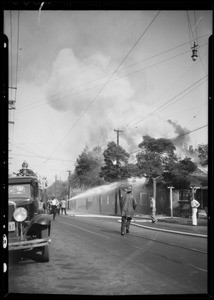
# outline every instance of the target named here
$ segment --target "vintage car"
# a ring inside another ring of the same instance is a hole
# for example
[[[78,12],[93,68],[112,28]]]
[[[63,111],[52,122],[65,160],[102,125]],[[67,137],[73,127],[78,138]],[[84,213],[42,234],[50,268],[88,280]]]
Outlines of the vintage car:
[[[32,257],[36,254],[38,257],[38,252],[40,252],[39,256],[41,261],[45,262],[49,262],[49,245],[51,241],[50,237],[51,223],[51,219],[49,215],[45,213],[45,211],[39,197],[39,181],[37,177],[23,174],[25,175],[9,177],[9,184],[8,186],[9,190],[8,213],[8,243],[9,255],[16,253],[16,257],[22,257],[26,255]]]

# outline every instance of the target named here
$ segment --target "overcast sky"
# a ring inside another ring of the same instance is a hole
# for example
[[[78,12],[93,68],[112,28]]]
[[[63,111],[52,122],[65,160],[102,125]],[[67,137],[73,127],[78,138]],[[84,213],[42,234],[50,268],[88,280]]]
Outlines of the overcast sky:
[[[116,141],[116,129],[121,130],[119,143],[129,153],[136,150],[144,134],[156,138],[174,138],[182,133],[192,132],[183,136],[183,142],[195,146],[201,143],[208,143],[208,98],[207,94],[208,76],[208,39],[212,32],[212,11],[137,11],[44,11],[45,3],[40,11],[4,11],[4,31],[9,40],[9,86],[17,86],[17,90],[9,89],[9,100],[16,100],[15,109],[9,111],[9,120],[15,124],[9,124],[9,147],[10,151],[9,168],[10,172],[19,170],[23,161],[27,161],[30,168],[42,176],[47,176],[49,184],[53,182],[56,174],[59,179],[66,180],[68,175],[67,169],[73,171],[76,159],[87,145],[90,150],[99,145],[104,150],[109,141]],[[194,39],[198,45],[198,58],[194,63],[191,58]]]

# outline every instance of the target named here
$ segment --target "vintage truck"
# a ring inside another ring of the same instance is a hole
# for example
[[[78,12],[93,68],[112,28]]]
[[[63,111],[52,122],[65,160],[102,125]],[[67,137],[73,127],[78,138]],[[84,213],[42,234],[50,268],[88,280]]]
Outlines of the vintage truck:
[[[49,245],[51,242],[50,236],[51,226],[51,219],[49,215],[45,213],[44,204],[39,196],[39,180],[33,172],[29,172],[24,164],[20,173],[15,176],[9,177],[8,188],[9,189],[8,194],[8,243],[9,255],[16,252],[16,257],[22,257],[26,255],[33,258],[36,253],[37,257],[40,252],[40,260],[44,262],[49,262]]]

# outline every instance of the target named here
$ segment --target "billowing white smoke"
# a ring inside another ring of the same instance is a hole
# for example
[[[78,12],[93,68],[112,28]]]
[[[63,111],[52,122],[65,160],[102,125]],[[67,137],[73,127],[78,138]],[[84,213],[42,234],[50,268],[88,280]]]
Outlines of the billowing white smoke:
[[[68,128],[75,124],[74,127],[81,128],[81,135],[85,143],[95,145],[105,143],[108,139],[109,133],[114,136],[113,128],[122,121],[129,99],[135,94],[128,79],[126,78],[111,81],[104,87],[111,73],[116,68],[111,66],[110,58],[102,55],[98,53],[85,59],[79,59],[71,49],[62,49],[59,53],[53,65],[52,73],[49,81],[46,95],[49,103],[52,108],[63,113],[69,114]],[[116,73],[112,79],[117,79]],[[78,121],[79,117],[82,119]]]

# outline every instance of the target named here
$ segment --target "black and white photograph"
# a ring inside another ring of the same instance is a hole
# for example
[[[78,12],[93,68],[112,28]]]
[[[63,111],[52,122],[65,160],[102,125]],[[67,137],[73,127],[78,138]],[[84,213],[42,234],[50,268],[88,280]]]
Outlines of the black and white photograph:
[[[8,59],[8,125],[8,197],[7,204],[8,208],[3,245],[8,252],[8,260],[3,263],[3,272],[8,275],[7,296],[24,294],[129,296],[150,295],[207,295],[209,291],[209,246],[210,199],[208,191],[209,91],[209,66],[211,54],[213,13],[212,8],[171,9],[106,9],[101,6],[94,9],[50,9],[50,2],[34,2],[34,9],[20,8],[14,4],[3,11],[3,30]]]

